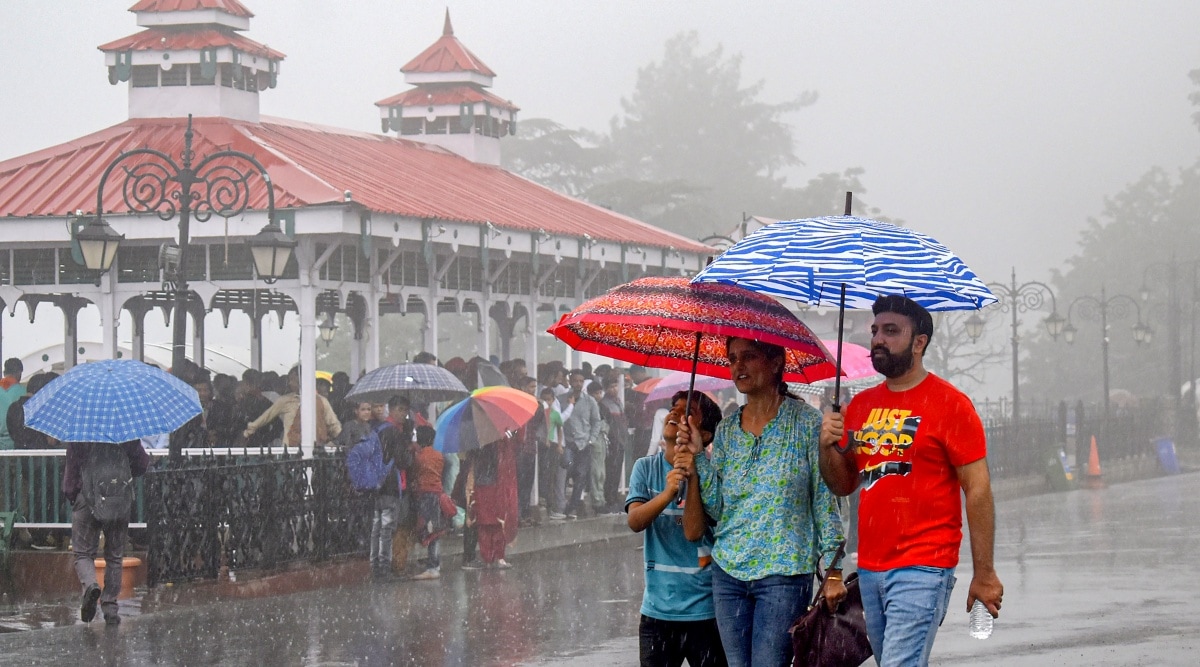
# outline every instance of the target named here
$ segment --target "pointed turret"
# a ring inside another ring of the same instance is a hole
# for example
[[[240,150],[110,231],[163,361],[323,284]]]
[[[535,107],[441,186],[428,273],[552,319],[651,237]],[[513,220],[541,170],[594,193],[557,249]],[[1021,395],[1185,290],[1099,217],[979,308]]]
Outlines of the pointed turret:
[[[248,29],[253,13],[238,0],[141,0],[128,10],[137,15],[137,23],[147,30],[100,46],[108,66],[110,83],[129,82],[129,118],[201,116],[214,116],[259,122],[259,92],[276,86],[280,63],[286,56],[240,34]]]
[[[383,132],[394,131],[407,138],[441,146],[476,162],[494,164],[500,163],[500,138],[515,133],[518,107],[486,90],[492,86],[495,73],[457,39],[447,9],[441,37],[400,69],[406,80],[414,88],[375,103],[381,110]]]

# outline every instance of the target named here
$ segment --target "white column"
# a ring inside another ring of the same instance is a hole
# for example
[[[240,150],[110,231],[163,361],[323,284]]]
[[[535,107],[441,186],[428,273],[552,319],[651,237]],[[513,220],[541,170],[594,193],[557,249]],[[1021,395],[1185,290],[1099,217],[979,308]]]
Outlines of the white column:
[[[436,356],[439,354],[437,350],[438,346],[438,323],[437,304],[438,298],[436,292],[436,287],[426,299],[426,308],[425,321],[423,329],[423,351],[427,351],[432,353]]]
[[[480,355],[485,359],[490,360],[491,324],[492,319],[490,313],[491,300],[484,296],[479,303],[478,340],[477,347]]]
[[[192,334],[193,339],[192,344],[193,353],[192,357],[197,366],[201,368],[205,368],[205,324],[206,314],[202,305],[200,309],[195,311],[192,318],[193,328]]]
[[[300,326],[300,390],[301,448],[304,458],[312,458],[316,432],[315,389],[317,323],[316,318],[316,289],[312,282],[311,269],[314,262],[314,250],[311,240],[305,239],[296,249],[296,255],[299,267],[299,279],[300,285],[294,298],[297,304]]]
[[[145,356],[144,352],[145,346],[144,321],[147,310],[140,308],[135,308],[130,310],[132,325],[132,331],[131,342],[133,358],[139,361],[145,361]]]
[[[117,332],[120,312],[117,307],[113,286],[113,277],[117,268],[114,260],[114,265],[111,270],[102,274],[97,294],[96,304],[99,311],[103,354],[106,359],[117,359]]]
[[[537,299],[536,294],[531,297],[527,307],[526,328],[527,332],[525,357],[527,365],[528,372],[536,377],[536,371],[538,363],[538,350],[537,339],[539,332],[537,325]]]
[[[380,307],[378,295],[372,286],[364,296],[366,300],[366,312],[364,325],[365,355],[365,370],[370,371],[380,367]]]
[[[258,371],[262,371],[262,324],[263,314],[258,312],[257,309],[253,309],[249,312],[250,320],[250,367]]]
[[[361,359],[363,343],[363,339],[354,334],[350,340],[348,373],[353,384],[360,376],[362,372]]]

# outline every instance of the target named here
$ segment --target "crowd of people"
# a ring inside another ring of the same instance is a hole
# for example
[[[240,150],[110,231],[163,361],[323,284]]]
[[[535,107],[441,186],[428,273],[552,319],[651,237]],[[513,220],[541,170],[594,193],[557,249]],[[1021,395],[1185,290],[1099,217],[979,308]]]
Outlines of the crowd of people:
[[[819,411],[791,393],[784,379],[785,350],[757,340],[732,337],[725,342],[733,383],[744,400],[724,411],[703,393],[679,392],[656,412],[633,387],[647,378],[645,369],[540,364],[532,376],[520,358],[498,364],[508,385],[539,399],[529,423],[461,456],[437,451],[430,407],[396,394],[385,405],[348,400],[351,383],[345,372],[317,381],[317,445],[327,451],[346,452],[375,436],[394,474],[373,493],[370,562],[377,578],[437,579],[441,574],[440,540],[461,529],[464,569],[509,569],[505,550],[523,523],[626,512],[629,528],[645,534],[646,577],[640,624],[641,665],[745,666],[790,665],[792,649],[788,628],[816,598],[833,610],[848,593],[839,559],[846,541],[837,497],[859,492],[857,574],[870,645],[880,665],[925,665],[955,582],[964,510],[970,528],[973,571],[966,604],[981,601],[993,616],[999,615],[1003,588],[992,564],[994,512],[982,424],[967,396],[924,368],[922,360],[934,330],[929,312],[908,298],[887,295],[875,302],[870,358],[885,382],[854,397],[842,412]],[[284,376],[248,370],[239,380],[189,367],[173,371],[196,389],[204,412],[172,435],[186,447],[299,446],[299,368]],[[0,385],[0,400],[11,404],[0,446],[39,447],[53,445],[12,417],[50,376],[36,376],[19,392],[20,361],[10,360]],[[99,604],[109,618],[116,605],[102,599],[82,568],[83,614],[89,620]],[[473,389],[478,383],[478,366],[455,358],[444,365]],[[97,525],[81,523],[81,546],[94,558]],[[416,571],[406,572],[410,547],[427,549]],[[416,362],[438,364],[432,354],[421,353]],[[63,489],[78,493],[79,479],[70,479]],[[137,470],[146,462],[131,454]]]

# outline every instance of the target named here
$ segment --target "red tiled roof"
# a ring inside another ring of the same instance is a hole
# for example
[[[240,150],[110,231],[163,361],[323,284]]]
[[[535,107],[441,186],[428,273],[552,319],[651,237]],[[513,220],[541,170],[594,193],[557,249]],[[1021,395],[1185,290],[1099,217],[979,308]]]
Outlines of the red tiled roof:
[[[184,31],[158,28],[153,28],[98,46],[99,50],[106,52],[143,51],[196,50],[207,47],[221,47],[230,46],[246,53],[282,60],[286,57],[283,53],[276,51],[233,31],[211,28]]]
[[[454,37],[453,30],[447,9],[445,20],[443,36],[400,69],[401,73],[435,73],[458,72],[475,72],[492,78],[496,74]]]
[[[344,190],[351,190],[354,201],[372,211],[439,220],[478,223],[489,221],[498,227],[517,230],[543,230],[555,234],[672,248],[690,252],[710,251],[698,242],[605,209],[565,196],[497,167],[475,163],[447,151],[408,140],[271,118],[259,124],[222,118],[199,118],[194,121],[196,155],[201,157],[222,149],[242,150],[256,157],[266,168],[276,189],[276,206],[282,208],[342,202]],[[100,177],[107,166],[120,152],[148,146],[177,158],[182,150],[185,118],[131,120],[59,146],[0,162],[0,226],[5,216],[66,215],[78,209],[92,212]],[[128,211],[115,179],[105,189],[104,211]],[[261,209],[266,207],[266,194],[260,186],[252,193],[250,207]]]
[[[514,112],[521,110],[509,102],[485,90],[464,84],[451,86],[424,86],[412,89],[377,102],[376,106],[385,107],[398,106],[453,105],[464,103],[488,102],[491,106]]]
[[[255,15],[246,7],[237,0],[141,0],[128,10],[132,12],[160,12],[193,11],[205,9],[217,9],[234,16],[246,18],[251,18]]]

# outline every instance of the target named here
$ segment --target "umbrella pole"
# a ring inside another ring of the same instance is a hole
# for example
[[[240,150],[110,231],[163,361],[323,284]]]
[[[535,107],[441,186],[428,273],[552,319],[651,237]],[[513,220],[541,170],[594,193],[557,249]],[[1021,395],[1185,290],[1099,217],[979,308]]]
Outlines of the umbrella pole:
[[[843,347],[844,319],[846,286],[843,282],[840,289],[840,295],[838,325],[835,376],[835,391],[832,406],[833,413],[840,413],[840,380],[842,375],[841,366]],[[844,215],[851,216],[852,210],[853,192],[846,192]]]
[[[840,412],[840,408],[841,364],[843,348],[843,339],[846,285],[842,282],[840,293],[836,357],[835,378],[835,393],[833,398],[832,409],[835,413]]]
[[[686,404],[685,405],[684,426],[688,428],[690,433],[690,411],[694,389],[700,348],[702,335],[700,331],[695,333],[695,345],[693,355],[693,361]],[[686,477],[681,483],[675,500],[677,505],[682,503],[686,497],[687,487]]]

